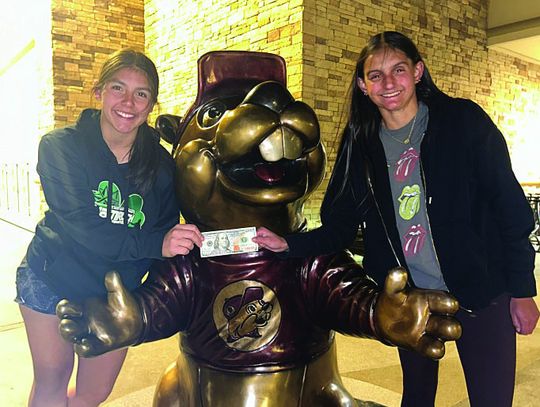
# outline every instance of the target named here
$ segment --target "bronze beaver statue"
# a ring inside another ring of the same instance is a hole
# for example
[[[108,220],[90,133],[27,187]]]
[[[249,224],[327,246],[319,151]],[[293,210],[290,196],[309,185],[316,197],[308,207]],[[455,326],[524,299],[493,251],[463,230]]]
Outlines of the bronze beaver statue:
[[[160,379],[154,398],[154,406],[219,407],[357,406],[357,402],[343,386],[337,368],[333,331],[377,339],[387,344],[411,348],[436,359],[444,355],[444,341],[458,339],[461,327],[452,317],[459,307],[455,299],[442,292],[406,288],[406,273],[399,269],[390,271],[385,287],[378,287],[347,252],[302,259],[287,259],[266,250],[202,259],[197,248],[188,255],[157,262],[142,286],[131,293],[125,291],[116,273],[109,273],[105,282],[110,292],[109,299],[91,299],[82,304],[62,301],[57,308],[62,336],[74,343],[75,351],[86,358],[118,348],[161,339],[180,332],[180,355]],[[303,203],[322,180],[326,161],[315,113],[308,105],[294,99],[286,88],[285,60],[273,54],[220,50],[200,57],[197,99],[183,119],[166,115],[159,118],[157,127],[174,146],[173,152],[177,166],[177,194],[184,219],[205,231],[262,225],[280,234],[302,230],[305,226]]]

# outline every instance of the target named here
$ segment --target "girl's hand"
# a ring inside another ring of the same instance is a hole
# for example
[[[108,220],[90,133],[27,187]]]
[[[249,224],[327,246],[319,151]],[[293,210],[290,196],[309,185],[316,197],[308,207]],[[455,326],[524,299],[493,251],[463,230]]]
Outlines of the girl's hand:
[[[289,249],[287,242],[284,238],[278,235],[264,227],[261,227],[257,229],[256,237],[252,238],[252,241],[258,244],[262,247],[266,249],[270,250],[274,252],[281,252],[285,251]]]
[[[526,335],[531,334],[534,330],[537,324],[539,317],[539,310],[533,298],[511,298],[510,303],[510,311],[513,323],[517,333],[519,334]]]
[[[176,255],[186,255],[196,246],[201,247],[202,243],[204,239],[197,226],[190,224],[177,224],[167,232],[164,238],[162,248],[162,253],[163,257],[173,257]]]

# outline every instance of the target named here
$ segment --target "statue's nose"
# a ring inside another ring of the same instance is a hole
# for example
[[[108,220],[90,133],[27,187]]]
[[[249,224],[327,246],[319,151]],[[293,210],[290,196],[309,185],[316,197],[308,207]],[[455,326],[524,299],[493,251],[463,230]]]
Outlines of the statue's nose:
[[[297,134],[287,127],[280,126],[260,143],[259,150],[263,158],[267,161],[272,162],[276,162],[283,158],[291,160],[299,158],[302,154],[303,144],[302,139]]]
[[[244,99],[244,103],[249,103],[266,107],[279,114],[290,104],[294,102],[294,99],[287,89],[283,85],[278,82],[272,81],[268,81],[260,84],[253,88]]]

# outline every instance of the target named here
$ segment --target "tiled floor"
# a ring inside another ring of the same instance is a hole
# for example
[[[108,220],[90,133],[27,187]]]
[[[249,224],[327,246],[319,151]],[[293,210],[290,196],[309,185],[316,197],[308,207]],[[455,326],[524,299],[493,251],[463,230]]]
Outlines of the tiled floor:
[[[17,306],[13,303],[15,270],[32,236],[29,232],[0,221],[0,392],[0,407],[25,407],[32,379],[32,369],[24,329]],[[365,400],[372,400],[389,407],[399,406],[401,387],[401,375],[395,350],[373,341],[338,336],[338,363],[345,384],[355,397]],[[112,393],[105,407],[150,407],[154,385],[167,365],[175,360],[178,350],[176,337],[132,348]],[[531,336],[518,338],[518,371],[514,407],[531,407],[540,405],[540,333],[539,329]],[[462,374],[455,348],[451,343],[441,364],[439,388],[436,407],[467,407],[468,403]],[[537,259],[537,275],[540,270],[540,259]]]

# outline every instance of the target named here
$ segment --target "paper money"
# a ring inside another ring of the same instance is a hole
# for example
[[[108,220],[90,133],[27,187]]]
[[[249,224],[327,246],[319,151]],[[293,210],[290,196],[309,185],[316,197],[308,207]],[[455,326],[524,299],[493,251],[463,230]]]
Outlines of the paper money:
[[[258,251],[258,245],[252,241],[252,238],[256,236],[256,227],[246,227],[243,228],[220,230],[206,232],[202,232],[205,239],[201,248],[201,257],[208,257],[228,255]]]

